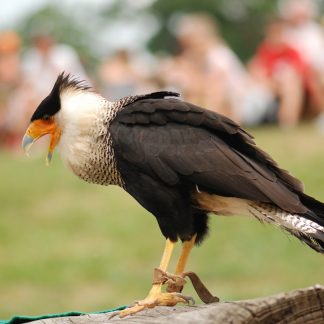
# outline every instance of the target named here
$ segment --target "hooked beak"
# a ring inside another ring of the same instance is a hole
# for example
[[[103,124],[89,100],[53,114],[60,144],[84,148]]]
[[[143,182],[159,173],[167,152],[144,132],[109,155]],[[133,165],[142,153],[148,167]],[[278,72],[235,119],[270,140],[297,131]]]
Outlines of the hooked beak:
[[[22,142],[22,146],[27,156],[30,149],[33,143],[38,139],[43,136],[48,134],[51,136],[50,143],[48,149],[48,153],[46,159],[46,164],[49,165],[53,154],[54,149],[58,142],[61,134],[61,130],[55,122],[53,118],[48,119],[50,120],[43,120],[41,119],[31,122],[23,138]]]

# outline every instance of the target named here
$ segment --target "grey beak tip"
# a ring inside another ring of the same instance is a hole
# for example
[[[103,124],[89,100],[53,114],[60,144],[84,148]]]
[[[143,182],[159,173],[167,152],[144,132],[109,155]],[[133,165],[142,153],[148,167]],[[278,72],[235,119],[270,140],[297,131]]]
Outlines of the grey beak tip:
[[[35,139],[30,136],[26,134],[25,134],[22,141],[22,147],[26,154],[27,154],[34,141],[34,140]]]

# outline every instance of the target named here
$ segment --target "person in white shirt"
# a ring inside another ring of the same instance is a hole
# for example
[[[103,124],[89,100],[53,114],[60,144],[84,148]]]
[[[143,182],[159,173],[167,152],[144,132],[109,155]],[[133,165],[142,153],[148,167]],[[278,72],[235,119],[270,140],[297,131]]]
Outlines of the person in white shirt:
[[[25,79],[39,96],[42,97],[46,94],[59,74],[63,71],[67,71],[81,80],[87,79],[87,77],[84,69],[75,50],[70,45],[56,43],[53,37],[47,34],[39,34],[33,37],[33,45],[26,53],[23,58],[23,70]]]

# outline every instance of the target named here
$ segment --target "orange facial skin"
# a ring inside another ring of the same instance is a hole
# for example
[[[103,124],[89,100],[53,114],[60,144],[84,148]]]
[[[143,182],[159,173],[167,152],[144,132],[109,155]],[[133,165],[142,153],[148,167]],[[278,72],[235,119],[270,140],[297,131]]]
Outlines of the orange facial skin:
[[[49,119],[38,119],[31,122],[25,134],[23,139],[22,146],[27,154],[29,150],[34,141],[45,135],[49,134],[51,137],[46,161],[48,165],[52,157],[53,152],[60,138],[61,134],[61,130],[58,126],[54,120],[51,116]]]

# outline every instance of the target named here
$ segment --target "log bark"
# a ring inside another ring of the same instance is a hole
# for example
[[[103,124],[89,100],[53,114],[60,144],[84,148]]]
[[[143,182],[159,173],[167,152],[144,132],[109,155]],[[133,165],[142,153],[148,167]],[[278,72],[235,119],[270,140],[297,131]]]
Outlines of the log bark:
[[[197,323],[216,324],[220,323],[222,324],[231,323],[235,324],[252,323],[262,323],[266,324],[279,323],[299,324],[312,323],[324,324],[324,286],[316,285],[315,286],[267,297],[240,301],[212,303],[207,305],[195,306],[157,307],[153,309],[148,309],[136,315],[121,319],[117,317],[109,319],[112,313],[104,314],[96,314],[74,317],[69,317],[57,318],[35,321],[32,323],[43,324],[62,324],[109,323],[123,324],[144,323],[150,323],[154,324],[161,323],[192,324]]]

